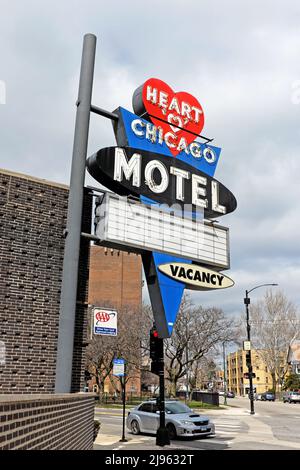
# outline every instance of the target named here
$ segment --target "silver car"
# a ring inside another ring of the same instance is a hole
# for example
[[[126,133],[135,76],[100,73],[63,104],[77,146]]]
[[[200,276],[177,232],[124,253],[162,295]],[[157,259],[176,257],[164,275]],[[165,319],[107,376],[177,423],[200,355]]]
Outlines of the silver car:
[[[300,403],[300,394],[299,392],[289,391],[290,392],[286,392],[283,396],[283,402],[286,403],[286,402],[291,403]]]
[[[215,434],[215,426],[209,419],[207,416],[194,413],[190,408],[180,401],[165,401],[165,408],[166,414],[165,416],[166,424],[169,434],[170,439],[174,439],[178,436],[184,437],[201,436],[209,436]],[[133,409],[128,414],[126,423],[128,429],[134,434],[138,434],[141,432],[152,434],[156,434],[159,424],[160,417],[158,407],[156,401],[148,401],[142,403]]]

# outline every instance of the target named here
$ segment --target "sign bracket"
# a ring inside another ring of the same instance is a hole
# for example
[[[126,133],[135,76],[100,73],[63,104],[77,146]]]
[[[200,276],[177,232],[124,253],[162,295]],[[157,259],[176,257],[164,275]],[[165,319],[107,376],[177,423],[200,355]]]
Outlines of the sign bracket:
[[[110,112],[101,108],[91,105],[90,110],[92,112],[96,114],[110,119],[114,121],[118,121],[119,117],[118,115]]]

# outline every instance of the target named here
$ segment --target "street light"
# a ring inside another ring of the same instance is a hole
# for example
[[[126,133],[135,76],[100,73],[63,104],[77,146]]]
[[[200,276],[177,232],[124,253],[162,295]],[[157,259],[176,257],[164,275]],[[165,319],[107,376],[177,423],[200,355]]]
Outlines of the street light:
[[[246,295],[244,299],[244,303],[246,308],[246,312],[247,332],[247,339],[250,344],[250,347],[248,351],[247,350],[246,358],[248,369],[249,383],[249,387],[250,409],[250,414],[254,415],[255,414],[254,407],[253,384],[252,368],[251,353],[250,333],[249,312],[249,307],[248,307],[250,303],[249,293],[258,288],[266,286],[278,286],[278,284],[272,283],[267,283],[269,284],[265,284],[257,286],[248,291],[247,289],[246,291]]]
[[[225,345],[225,341],[223,341],[223,381],[224,387],[223,385],[224,391],[224,405],[227,405],[227,381],[226,366],[226,362]]]

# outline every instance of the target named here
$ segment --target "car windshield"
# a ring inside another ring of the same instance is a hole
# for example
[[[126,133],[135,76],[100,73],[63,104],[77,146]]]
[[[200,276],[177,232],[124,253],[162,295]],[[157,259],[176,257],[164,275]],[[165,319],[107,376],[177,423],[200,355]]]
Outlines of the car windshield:
[[[192,411],[189,407],[182,403],[176,402],[172,403],[166,403],[165,407],[166,411],[166,412],[174,414],[183,413],[191,413]]]
[[[300,395],[300,393],[298,392],[291,392],[292,395]]]

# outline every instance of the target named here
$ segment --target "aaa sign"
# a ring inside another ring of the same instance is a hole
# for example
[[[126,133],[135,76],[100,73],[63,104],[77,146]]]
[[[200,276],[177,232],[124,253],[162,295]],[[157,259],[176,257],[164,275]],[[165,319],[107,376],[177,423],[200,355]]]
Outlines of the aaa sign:
[[[96,335],[100,335],[117,336],[117,312],[113,310],[110,310],[98,308],[93,309],[94,324],[93,333]]]

